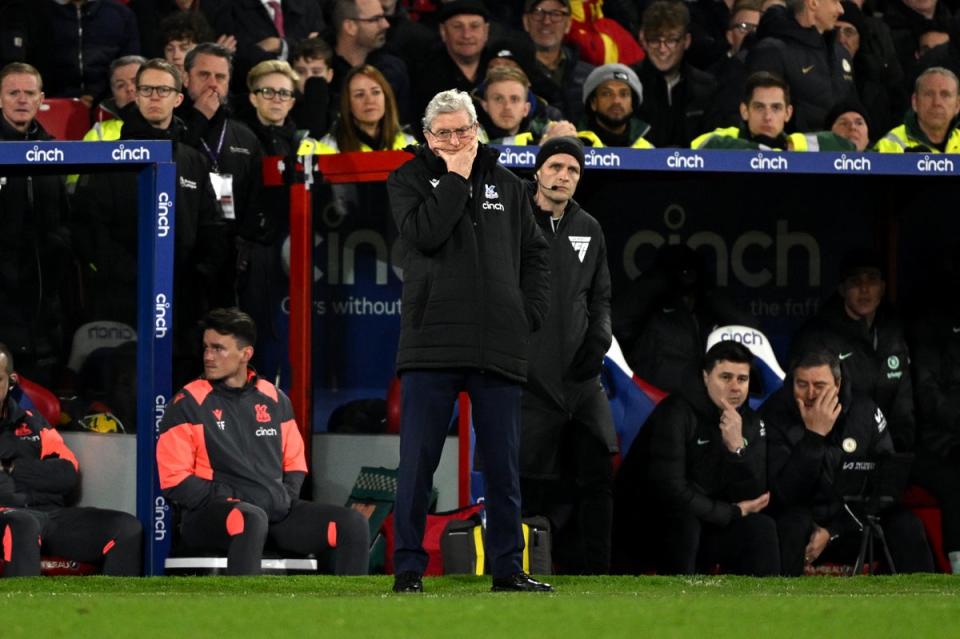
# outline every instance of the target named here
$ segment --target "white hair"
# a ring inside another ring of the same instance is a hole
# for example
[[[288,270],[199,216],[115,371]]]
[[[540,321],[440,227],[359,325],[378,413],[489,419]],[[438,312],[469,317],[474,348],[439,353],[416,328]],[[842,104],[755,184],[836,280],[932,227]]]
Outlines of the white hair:
[[[473,101],[469,94],[463,91],[451,89],[439,93],[432,98],[426,108],[422,123],[425,131],[432,131],[432,123],[439,114],[446,113],[453,113],[459,111],[465,111],[470,119],[469,126],[477,123],[477,116]]]

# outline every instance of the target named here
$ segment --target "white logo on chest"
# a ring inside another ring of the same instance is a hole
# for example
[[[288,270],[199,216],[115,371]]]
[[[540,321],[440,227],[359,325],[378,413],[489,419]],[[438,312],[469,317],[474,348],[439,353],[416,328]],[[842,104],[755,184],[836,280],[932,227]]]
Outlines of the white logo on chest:
[[[591,240],[591,236],[570,236],[569,239],[574,250],[577,254],[580,262],[583,263]]]

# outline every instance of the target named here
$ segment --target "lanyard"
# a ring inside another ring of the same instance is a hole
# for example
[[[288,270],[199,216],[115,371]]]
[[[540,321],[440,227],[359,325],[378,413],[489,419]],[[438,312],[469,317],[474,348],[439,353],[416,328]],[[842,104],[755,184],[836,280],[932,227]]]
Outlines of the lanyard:
[[[210,148],[205,139],[201,138],[202,145],[207,154],[210,158],[214,172],[219,172],[218,164],[225,138],[225,134],[227,126],[227,121],[225,118],[220,134],[218,143],[215,155]]]

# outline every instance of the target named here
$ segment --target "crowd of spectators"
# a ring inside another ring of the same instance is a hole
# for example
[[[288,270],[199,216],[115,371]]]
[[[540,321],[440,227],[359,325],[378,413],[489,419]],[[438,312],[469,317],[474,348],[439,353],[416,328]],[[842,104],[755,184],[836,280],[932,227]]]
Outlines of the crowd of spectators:
[[[156,139],[173,140],[178,169],[176,253],[177,315],[174,319],[176,386],[195,374],[198,339],[191,328],[209,307],[239,305],[270,335],[282,271],[280,248],[289,224],[279,187],[263,187],[260,160],[267,155],[400,149],[424,137],[419,120],[429,99],[443,89],[461,89],[474,97],[483,142],[537,145],[556,136],[574,135],[587,146],[867,150],[886,152],[960,152],[957,23],[947,0],[889,0],[865,3],[834,0],[639,1],[606,0],[603,10],[635,37],[644,54],[641,60],[593,65],[582,59],[571,33],[575,17],[569,0],[417,2],[415,10],[396,0],[0,0],[0,58],[4,140],[46,140],[34,117],[43,96],[77,98],[91,109],[89,140]],[[55,386],[70,332],[83,318],[135,323],[136,281],[135,179],[132,175],[97,174],[55,178],[13,178],[0,182],[0,278],[0,336],[10,346],[24,375]],[[690,330],[684,331],[662,304],[634,304],[612,319],[634,369],[671,392],[699,374],[706,316],[741,318],[743,314],[705,291],[680,267],[689,256],[664,254],[661,263],[633,285],[652,299],[654,290],[671,296],[673,307],[690,309]],[[850,332],[849,317],[874,338],[862,354],[873,377],[882,363],[909,362],[902,329],[892,337],[900,351],[877,354],[885,316],[859,317],[839,301],[835,313],[802,337],[813,340]],[[886,370],[888,383],[862,389],[889,419],[892,449],[912,450],[915,436],[913,388]],[[920,421],[930,425],[954,408],[939,396],[954,380],[926,371],[920,377]],[[922,428],[919,436],[932,490],[956,481],[952,453],[927,444]],[[917,344],[929,360],[947,356],[929,333],[917,332]],[[851,273],[850,290],[870,288],[881,270]],[[665,344],[684,350],[684,358],[655,358]],[[954,528],[960,507],[950,505],[946,520]],[[817,344],[830,352],[846,352],[847,345]],[[960,531],[949,528],[950,543],[960,544]],[[71,247],[80,269],[68,268]]]
[[[400,130],[423,140],[418,120],[428,99],[441,90],[455,88],[474,94],[490,141],[537,144],[546,136],[578,131],[585,145],[687,147],[696,137],[720,128],[743,127],[741,108],[748,74],[767,71],[786,81],[793,108],[784,133],[813,133],[829,129],[847,112],[861,115],[868,148],[910,119],[917,77],[928,68],[960,69],[952,7],[943,0],[887,0],[880,2],[759,1],[604,0],[602,14],[617,21],[643,52],[640,61],[617,59],[617,51],[608,51],[600,69],[589,63],[582,35],[593,12],[572,12],[570,0],[531,0],[496,3],[473,0],[410,2],[383,0],[290,0],[284,2],[203,0],[42,0],[35,10],[24,0],[2,1],[5,19],[0,31],[0,62],[25,61],[40,69],[47,97],[77,97],[93,108],[98,117],[115,115],[112,63],[127,56],[162,57],[183,72],[186,53],[200,43],[217,43],[231,55],[230,108],[239,119],[252,120],[246,85],[248,71],[264,60],[288,61],[299,75],[292,120],[317,141],[330,132],[344,111],[339,98],[350,70],[365,64],[379,71],[393,96]],[[491,84],[503,83],[501,65],[515,68],[513,79],[526,87],[518,126],[496,124],[486,93]],[[944,151],[948,142],[929,137],[923,124],[905,146]],[[394,146],[394,137],[380,141],[383,149]],[[564,123],[557,134],[549,124]]]

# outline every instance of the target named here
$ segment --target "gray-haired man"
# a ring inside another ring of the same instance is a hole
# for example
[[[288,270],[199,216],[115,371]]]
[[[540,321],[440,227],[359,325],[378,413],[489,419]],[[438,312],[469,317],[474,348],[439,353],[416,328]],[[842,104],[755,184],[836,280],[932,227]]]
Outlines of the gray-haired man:
[[[392,212],[400,234],[404,278],[402,323],[397,361],[402,401],[399,480],[396,507],[395,592],[420,592],[428,558],[422,543],[433,474],[438,464],[457,394],[463,390],[470,394],[478,448],[486,473],[487,553],[492,570],[494,590],[546,591],[551,588],[522,572],[522,538],[518,465],[520,402],[527,371],[527,346],[530,333],[540,327],[549,305],[548,246],[536,224],[521,180],[497,164],[497,153],[477,141],[477,115],[468,93],[452,90],[438,93],[429,103],[422,123],[427,144],[417,148],[414,158],[391,174],[387,182]]]

